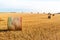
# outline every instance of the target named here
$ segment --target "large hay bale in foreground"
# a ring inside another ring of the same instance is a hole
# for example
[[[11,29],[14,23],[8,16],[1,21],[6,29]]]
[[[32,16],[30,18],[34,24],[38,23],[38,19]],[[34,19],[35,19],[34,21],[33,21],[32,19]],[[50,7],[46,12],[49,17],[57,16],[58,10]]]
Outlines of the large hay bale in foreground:
[[[8,29],[11,30],[22,30],[22,21],[21,17],[9,17],[8,20]]]
[[[22,30],[22,18],[20,17],[8,17],[8,19],[6,18],[8,20],[3,19],[4,21],[0,21],[1,22],[3,23],[1,24],[0,22],[0,30],[4,31],[5,30],[9,30],[7,31],[12,30]],[[5,22],[5,23],[4,24],[4,22]]]

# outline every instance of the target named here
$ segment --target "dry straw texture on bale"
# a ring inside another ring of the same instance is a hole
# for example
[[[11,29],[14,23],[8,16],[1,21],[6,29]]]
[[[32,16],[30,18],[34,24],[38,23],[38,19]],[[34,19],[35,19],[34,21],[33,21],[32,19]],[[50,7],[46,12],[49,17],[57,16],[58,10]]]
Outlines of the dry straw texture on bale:
[[[4,17],[13,16],[21,16],[22,18],[22,31],[1,31],[0,34],[0,40],[60,40],[60,15],[57,14],[50,19],[48,19],[48,15],[46,14],[20,14],[16,13],[18,14],[14,13],[16,14],[12,13],[14,14],[7,13],[3,13],[5,14],[0,14],[0,17]]]

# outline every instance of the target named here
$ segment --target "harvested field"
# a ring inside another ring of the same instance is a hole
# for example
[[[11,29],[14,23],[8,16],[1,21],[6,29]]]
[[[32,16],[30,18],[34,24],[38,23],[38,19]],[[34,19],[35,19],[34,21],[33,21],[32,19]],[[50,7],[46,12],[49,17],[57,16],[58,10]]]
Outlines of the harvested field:
[[[26,14],[12,13],[13,14],[9,13],[2,13],[1,12],[0,17],[5,18],[7,18],[9,16],[14,16],[12,17],[17,16],[22,17],[22,30],[20,31],[0,31],[0,40],[60,40],[60,14],[54,14],[56,15],[51,17],[53,18],[49,19],[48,20],[48,15],[46,14]],[[7,19],[6,20],[7,22]],[[7,27],[6,26],[6,28],[7,28]]]

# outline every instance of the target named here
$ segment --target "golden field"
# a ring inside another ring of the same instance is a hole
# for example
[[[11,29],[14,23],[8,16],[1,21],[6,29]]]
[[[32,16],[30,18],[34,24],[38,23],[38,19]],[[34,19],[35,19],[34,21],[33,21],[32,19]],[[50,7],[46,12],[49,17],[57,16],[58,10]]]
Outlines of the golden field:
[[[5,18],[6,18],[5,20],[6,20],[6,22],[4,22],[4,23],[8,24],[6,23],[7,21],[7,19],[8,16],[17,17],[15,16],[22,17],[22,30],[18,31],[0,31],[0,40],[60,40],[60,14],[55,14],[55,16],[50,15],[53,17],[50,19],[48,19],[48,15],[46,14],[30,14],[26,13],[26,14],[12,13],[0,13],[0,18]],[[5,30],[7,27],[6,28],[3,27]],[[2,29],[1,27],[0,29]]]

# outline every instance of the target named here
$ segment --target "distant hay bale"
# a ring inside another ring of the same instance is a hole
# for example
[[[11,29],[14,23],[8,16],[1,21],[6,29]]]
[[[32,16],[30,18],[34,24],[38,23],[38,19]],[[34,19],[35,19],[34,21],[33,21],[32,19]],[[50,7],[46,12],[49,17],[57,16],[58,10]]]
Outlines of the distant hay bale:
[[[49,14],[48,19],[51,19],[51,15],[50,16]]]
[[[23,13],[22,11],[21,13]]]
[[[45,12],[42,13],[45,14]]]
[[[39,12],[36,13],[39,14]]]
[[[55,16],[55,14],[52,14],[52,16]]]
[[[48,19],[51,19],[51,13],[48,13]]]
[[[33,12],[30,13],[33,14]]]
[[[17,13],[15,12],[9,12],[12,13]]]

